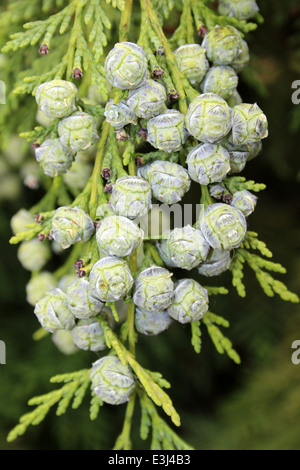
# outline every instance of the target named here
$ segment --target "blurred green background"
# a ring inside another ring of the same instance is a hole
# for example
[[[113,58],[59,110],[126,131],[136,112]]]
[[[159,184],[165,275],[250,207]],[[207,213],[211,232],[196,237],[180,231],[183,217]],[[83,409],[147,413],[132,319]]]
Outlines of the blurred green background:
[[[138,344],[138,358],[145,367],[161,371],[173,385],[170,394],[176,409],[181,413],[182,425],[179,434],[197,449],[300,449],[300,367],[291,363],[291,343],[300,338],[300,318],[298,305],[288,304],[277,298],[269,298],[264,295],[251,272],[246,273],[247,299],[240,299],[231,286],[231,277],[229,273],[222,274],[223,284],[232,290],[228,296],[217,298],[212,310],[228,319],[231,324],[227,334],[243,360],[240,366],[234,365],[227,357],[219,356],[204,331],[202,352],[197,356],[190,345],[190,327],[175,325],[158,337],[141,337]],[[37,193],[24,186],[19,141],[8,142],[6,154],[2,156],[0,170],[0,280],[0,339],[5,341],[7,348],[7,365],[0,365],[0,450],[41,449],[110,449],[122,427],[124,407],[103,407],[96,422],[89,421],[88,401],[77,410],[69,410],[63,417],[56,417],[54,409],[40,426],[30,428],[24,436],[11,444],[6,444],[6,435],[28,408],[26,404],[30,397],[52,390],[49,378],[53,375],[88,367],[98,356],[81,351],[72,356],[63,356],[48,337],[38,342],[32,341],[32,335],[38,326],[33,310],[25,301],[25,287],[30,274],[22,269],[16,257],[17,248],[8,244],[11,233],[9,220],[20,207],[30,207],[37,197]],[[248,164],[243,175],[250,179],[267,184],[267,189],[262,193],[256,210],[249,220],[250,230],[256,230],[274,254],[274,260],[283,264],[288,270],[287,275],[277,276],[293,291],[300,293],[299,159],[300,155],[300,105],[294,106],[291,101],[293,80],[300,80],[300,6],[298,0],[259,0],[259,4],[266,22],[248,37],[252,55],[251,67],[242,75],[239,90],[245,102],[257,102],[268,116],[270,127],[269,138],[264,142],[263,153]],[[139,412],[138,407],[135,416],[134,449],[147,448],[148,444],[138,439]]]

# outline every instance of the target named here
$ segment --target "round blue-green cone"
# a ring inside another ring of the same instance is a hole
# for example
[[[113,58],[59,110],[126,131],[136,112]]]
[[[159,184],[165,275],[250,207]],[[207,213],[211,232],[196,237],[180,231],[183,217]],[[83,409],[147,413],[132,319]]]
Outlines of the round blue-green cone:
[[[119,405],[127,402],[136,385],[135,377],[129,366],[121,363],[120,359],[115,356],[106,356],[93,363],[90,375],[92,386],[94,392],[103,402],[114,405]]]
[[[105,338],[103,330],[99,324],[97,318],[93,317],[92,318],[79,320],[75,327],[71,331],[73,341],[76,347],[80,349],[95,351],[93,352],[104,350],[106,346]]]
[[[177,284],[174,291],[174,297],[172,305],[168,309],[168,314],[175,320],[183,324],[193,321],[197,321],[203,318],[208,309],[209,304],[208,295],[208,291],[204,288],[196,281],[192,279],[182,279]]]
[[[225,251],[216,249],[212,249],[204,263],[198,267],[199,274],[209,277],[215,276],[220,274],[229,269],[231,265],[232,260],[230,251]]]
[[[205,210],[200,219],[200,228],[206,240],[212,248],[222,250],[229,250],[239,247],[243,241],[247,230],[247,223],[244,215],[240,210],[222,203],[217,203],[211,205]]]
[[[157,335],[168,329],[171,323],[172,323],[172,319],[166,310],[159,312],[154,312],[148,311],[144,309],[136,308],[135,315],[135,326],[137,331],[142,334],[149,336]]]
[[[172,279],[171,280],[172,274],[167,269],[153,265],[140,273],[135,282],[135,288],[133,298],[134,304],[138,307],[153,312],[160,312],[168,308],[172,301],[174,286]]]

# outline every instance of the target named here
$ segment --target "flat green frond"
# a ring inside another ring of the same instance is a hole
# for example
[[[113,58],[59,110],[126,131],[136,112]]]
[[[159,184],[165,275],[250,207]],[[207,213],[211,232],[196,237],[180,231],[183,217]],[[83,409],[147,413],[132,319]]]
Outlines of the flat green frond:
[[[201,337],[202,335],[200,327],[200,320],[198,321],[192,321],[191,324],[191,332],[192,336],[191,339],[191,343],[196,353],[199,354],[201,351],[202,341]]]
[[[239,176],[235,176],[227,178],[223,181],[228,190],[233,194],[237,191],[247,190],[249,191],[258,192],[263,190],[266,189],[266,185],[262,183],[257,183],[253,180],[249,180],[247,181],[245,177]]]
[[[151,450],[193,450],[193,448],[180,438],[158,414],[154,405],[144,393],[140,397],[140,401],[142,413],[140,433],[142,439],[146,439],[149,435],[150,427],[152,428],[152,433]]]
[[[28,403],[31,406],[37,406],[34,410],[26,414],[21,417],[18,425],[10,431],[7,438],[8,442],[11,442],[26,432],[27,428],[31,425],[38,425],[43,421],[52,407],[57,404],[57,414],[58,416],[65,413],[73,397],[74,399],[73,408],[77,408],[81,403],[84,395],[90,382],[89,374],[89,370],[82,370],[69,374],[65,374],[53,377],[49,382],[56,383],[66,382],[60,389],[58,389],[46,394],[32,398]]]
[[[229,323],[221,317],[218,316],[210,312],[208,312],[202,320],[206,327],[213,343],[218,353],[222,354],[226,353],[230,359],[232,359],[236,364],[240,364],[241,360],[237,352],[233,349],[231,341],[225,337],[217,325],[225,326],[225,327],[229,326]]]

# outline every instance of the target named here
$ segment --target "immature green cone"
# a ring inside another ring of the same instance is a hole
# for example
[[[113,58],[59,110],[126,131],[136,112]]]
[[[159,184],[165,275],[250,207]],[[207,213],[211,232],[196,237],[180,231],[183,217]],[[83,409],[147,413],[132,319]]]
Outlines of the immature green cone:
[[[239,173],[244,169],[248,160],[249,155],[249,151],[248,146],[244,145],[238,146],[240,145],[234,145],[231,141],[231,136],[221,141],[221,145],[225,147],[229,154],[230,158],[230,174],[234,174]]]
[[[12,231],[15,235],[18,233],[27,231],[28,230],[26,226],[27,225],[33,223],[34,223],[34,217],[25,209],[21,209],[16,213],[15,213],[11,219],[10,223]]]
[[[65,118],[59,122],[58,129],[58,133],[60,141],[63,145],[71,148],[75,153],[81,150],[85,150],[98,140],[99,137],[97,133],[97,129],[96,122],[93,116],[81,111],[78,111],[73,114]]]
[[[186,116],[186,125],[188,132],[201,142],[213,143],[222,139],[228,134],[231,128],[231,110],[225,100],[213,93],[203,93],[193,100],[189,106]]]
[[[224,16],[227,16],[236,18],[239,20],[246,20],[252,18],[259,10],[255,0],[219,0],[219,13]]]
[[[104,304],[92,296],[90,292],[90,286],[89,281],[85,278],[77,278],[66,288],[68,306],[70,310],[76,318],[80,319],[84,319],[88,318],[93,317],[103,309]]]
[[[188,172],[192,180],[196,181],[202,185],[207,185],[213,183],[222,181],[226,176],[230,169],[230,157],[227,150],[219,144],[214,144],[204,143],[206,144],[201,144],[193,148],[189,153],[185,162],[188,164]]]
[[[168,309],[168,314],[177,321],[183,324],[193,321],[197,321],[203,318],[208,309],[208,291],[199,284],[199,283],[192,279],[182,279],[177,284],[174,291],[174,299],[172,304]]]
[[[199,274],[209,277],[218,275],[229,269],[232,261],[230,251],[224,251],[216,249],[212,249],[209,254],[205,261],[198,269]]]
[[[74,345],[73,338],[71,332],[67,330],[56,330],[52,335],[52,340],[55,345],[60,352],[66,355],[71,355],[77,352],[78,352],[78,348]]]
[[[236,145],[248,145],[260,141],[268,136],[268,122],[265,115],[256,103],[252,104],[243,103],[233,108],[232,119],[232,142]]]
[[[135,176],[125,176],[117,179],[116,183],[114,184],[110,200],[110,205],[116,214],[132,219],[146,215],[151,208],[151,189],[149,183],[143,179]]]
[[[249,48],[247,43],[244,39],[241,42],[241,47],[240,51],[235,58],[231,64],[231,66],[236,72],[240,72],[249,62],[250,61],[250,57]],[[235,103],[238,104],[240,103]]]
[[[241,211],[225,204],[221,203],[217,203],[209,206],[204,212],[200,220],[200,228],[205,238],[212,248],[222,250],[230,250],[234,248],[238,248],[243,241],[247,230],[247,225],[245,217]]]
[[[120,43],[116,43],[113,49],[108,54],[105,60],[105,64],[104,65],[106,77],[111,84],[116,87],[122,89],[133,89],[139,87],[146,81],[147,75],[147,67],[148,65],[146,55],[142,47],[134,43],[128,42],[122,42]]]
[[[63,175],[64,182],[72,189],[82,191],[84,188],[92,172],[92,168],[90,164],[83,162],[79,160],[75,160],[72,164],[69,171]]]
[[[188,133],[185,127],[184,115],[178,111],[173,109],[170,109],[163,112],[159,115],[149,120],[147,124],[147,130],[148,132],[147,141],[154,147],[169,153],[180,150],[182,146],[185,142],[188,136]]]
[[[228,100],[235,90],[238,84],[238,77],[232,67],[228,66],[215,66],[210,68],[201,86],[204,93],[213,93],[217,95],[226,100]]]
[[[158,200],[169,205],[174,204],[180,201],[184,195],[190,188],[191,182],[187,171],[179,164],[172,162],[158,160],[150,164],[139,168],[138,175],[143,177],[150,183],[153,196]]]
[[[234,194],[231,202],[231,206],[235,207],[235,208],[240,210],[246,217],[253,213],[255,209],[258,200],[257,196],[246,190],[241,190],[243,191],[238,191]]]
[[[190,270],[202,263],[207,257],[210,247],[210,246],[203,236],[200,230],[194,228],[188,225],[181,228],[176,228],[167,235],[167,238],[162,240],[160,244],[162,248],[168,255],[175,266],[183,269]]]
[[[79,241],[83,242],[89,240],[95,230],[93,221],[85,211],[77,207],[62,206],[55,211],[52,221],[52,236],[56,242],[60,244],[65,249]]]
[[[152,312],[159,312],[168,308],[172,301],[173,295],[174,285],[171,279],[172,274],[167,269],[153,265],[153,266],[142,271],[137,278],[135,282],[135,289],[133,297],[133,300],[136,306]]]
[[[91,295],[97,299],[99,299],[104,302],[113,302],[124,298],[130,291],[134,282],[127,262],[114,256],[107,256],[95,263],[90,272],[89,278]]]
[[[242,103],[242,98],[236,89],[233,93],[227,100],[228,105],[232,108],[237,105]]]
[[[224,192],[226,192],[226,188],[220,185],[212,185],[214,186],[210,186],[209,191],[210,196],[214,198],[214,199],[221,200],[223,196]]]
[[[135,315],[135,326],[137,331],[142,334],[150,336],[157,335],[168,329],[172,322],[171,318],[166,310],[159,312],[151,312],[144,309],[136,308]]]
[[[178,66],[181,72],[183,73],[193,86],[198,86],[202,81],[209,67],[209,64],[205,53],[205,49],[198,44],[184,44],[178,48],[174,51],[174,55]]]
[[[250,161],[258,156],[262,150],[262,143],[263,142],[260,141],[256,142],[247,146],[248,148],[249,154],[247,160],[247,162]]]
[[[97,318],[93,317],[92,318],[79,320],[75,327],[71,331],[72,336],[74,343],[77,348],[85,350],[98,351],[106,349],[106,344],[103,330],[99,324]]]
[[[41,146],[35,149],[35,156],[37,161],[42,168],[44,173],[50,177],[54,177],[62,174],[68,171],[72,164],[73,160],[73,154],[71,150],[67,147],[62,144],[59,139],[48,139],[43,142]]]
[[[75,318],[71,311],[69,310],[67,302],[67,297],[65,293],[60,289],[56,288],[47,293],[35,306],[34,312],[37,317],[43,328],[52,333],[57,330],[62,329],[71,330],[75,325]]]
[[[105,218],[101,221],[97,229],[96,237],[98,248],[106,254],[119,257],[129,256],[132,252],[140,246],[143,240],[144,236],[143,230],[139,228],[137,224],[126,217],[113,215]]]
[[[163,239],[158,241],[156,245],[157,248],[160,256],[165,265],[169,267],[177,267],[177,266],[173,261],[172,262],[171,255],[168,244],[168,238],[171,232],[171,230],[166,230],[163,235]]]
[[[115,104],[113,98],[107,101],[105,108],[104,115],[106,118],[106,120],[109,124],[117,129],[120,129],[127,125],[131,123],[137,125],[137,118],[136,114],[132,111],[126,103],[125,100],[121,100],[121,101]]]
[[[38,271],[42,269],[51,257],[51,251],[48,244],[40,241],[36,239],[33,239],[29,241],[23,241],[20,245],[17,252],[17,257],[24,269],[31,271]]]
[[[73,272],[67,274],[63,276],[60,280],[58,284],[58,288],[62,290],[62,291],[66,293],[67,291],[67,289],[72,282],[78,279],[77,274],[76,276],[74,269]]]
[[[104,356],[93,364],[90,375],[93,391],[103,402],[114,405],[119,405],[127,402],[135,387],[135,378],[131,370],[127,364],[125,365],[115,356]]]
[[[29,304],[33,306],[46,295],[46,293],[53,289],[55,289],[57,285],[57,282],[54,276],[49,272],[45,271],[37,274],[32,277],[29,281],[26,286],[26,299]]]
[[[52,119],[63,118],[70,115],[77,109],[76,105],[76,101],[78,98],[78,91],[76,87],[72,82],[61,80],[52,80],[44,83],[39,86],[36,91],[35,96],[38,105],[43,114]]]
[[[148,119],[157,115],[165,109],[166,107],[165,103],[167,99],[167,96],[165,88],[163,85],[153,80],[149,79],[140,87],[129,92],[127,103],[132,112],[133,112],[139,117],[144,119]]]
[[[209,60],[215,65],[231,65],[239,54],[240,54],[242,46],[242,38],[240,33],[237,29],[229,25],[224,26],[215,26],[205,37],[202,43],[202,47],[206,48],[206,54]]]

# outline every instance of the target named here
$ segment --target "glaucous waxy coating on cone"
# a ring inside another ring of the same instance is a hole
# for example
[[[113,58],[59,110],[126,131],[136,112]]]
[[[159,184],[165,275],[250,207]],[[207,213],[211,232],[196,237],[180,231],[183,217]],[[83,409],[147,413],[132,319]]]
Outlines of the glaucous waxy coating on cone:
[[[116,87],[122,89],[133,89],[142,85],[147,80],[147,67],[148,65],[146,55],[141,46],[131,42],[122,42],[120,43],[116,43],[113,49],[108,54],[105,60],[105,64],[104,65],[106,77],[111,84]]]
[[[35,156],[37,161],[42,168],[44,173],[49,176],[52,177],[63,174],[71,167],[73,160],[73,152],[67,147],[62,144],[59,139],[48,139],[43,142],[41,146],[35,149]]]
[[[100,325],[96,317],[91,318],[79,320],[75,327],[71,331],[74,343],[77,348],[85,350],[98,351],[106,349],[106,344],[103,330]]]
[[[209,277],[218,275],[229,269],[232,261],[230,251],[224,251],[216,249],[212,249],[209,254],[206,260],[198,269],[199,274]]]
[[[63,175],[64,182],[71,188],[73,189],[82,191],[84,188],[92,172],[92,166],[85,162],[79,160],[75,160],[72,164],[68,172]]]
[[[248,145],[234,145],[231,141],[231,136],[221,141],[222,146],[225,147],[229,154],[230,158],[230,174],[234,174],[239,173],[244,169],[248,160],[249,154]]]
[[[252,104],[242,103],[242,104],[235,106],[232,113],[232,142],[236,145],[248,145],[260,141],[268,136],[268,122],[265,115],[256,103]]]
[[[209,191],[210,196],[214,198],[214,199],[221,200],[223,196],[224,192],[226,192],[226,188],[220,185],[212,185],[214,186],[210,186]]]
[[[71,148],[75,153],[81,150],[85,150],[98,140],[99,137],[97,133],[97,129],[96,122],[93,116],[81,111],[78,111],[73,114],[61,120],[58,125],[58,131],[59,139],[63,145]]]
[[[83,319],[93,317],[103,309],[104,304],[100,301],[93,297],[90,292],[90,286],[89,281],[85,278],[76,278],[66,289],[68,306],[70,310],[76,318]]]
[[[62,206],[55,211],[52,221],[52,236],[56,242],[60,244],[64,249],[75,243],[80,241],[83,242],[89,240],[95,230],[93,221],[85,211],[77,207]]]
[[[152,312],[160,312],[168,308],[172,301],[174,286],[172,279],[171,280],[172,274],[167,269],[153,265],[140,273],[135,282],[135,289],[133,297],[133,300],[136,306]]]
[[[90,272],[89,278],[91,295],[97,299],[99,299],[104,302],[113,302],[122,299],[130,291],[134,281],[127,262],[122,259],[112,256],[107,256],[95,263]]]
[[[73,272],[67,274],[63,276],[60,280],[58,284],[58,288],[62,290],[62,291],[66,293],[68,288],[70,284],[78,278],[75,273],[75,271],[73,268]]]
[[[205,53],[206,53],[205,49],[198,44],[184,44],[178,48],[174,51],[174,55],[178,66],[181,72],[183,73],[193,86],[201,83],[209,67],[209,64]]]
[[[233,93],[227,100],[228,105],[232,108],[238,104],[242,103],[243,100],[242,99],[240,95],[236,89]]]
[[[27,241],[23,241],[20,245],[17,252],[17,257],[24,269],[31,271],[40,271],[48,261],[51,256],[51,251],[47,242],[42,242],[36,239],[34,239]]]
[[[75,318],[71,311],[69,310],[67,302],[67,297],[65,293],[60,289],[56,288],[47,293],[35,306],[34,312],[42,326],[46,330],[52,333],[57,330],[62,329],[71,330],[75,325]]]
[[[167,241],[168,241],[168,237],[171,232],[171,230],[167,230],[169,231],[165,231],[163,235],[163,239],[157,241],[156,246],[159,252],[159,254],[162,260],[166,266],[171,267],[177,267],[175,263],[172,261],[171,257],[171,253],[170,253]]]
[[[93,364],[90,375],[93,391],[103,402],[114,405],[118,405],[127,402],[135,387],[135,378],[132,371],[127,364],[125,365],[121,363],[120,359],[115,356],[104,356]]]
[[[140,246],[143,240],[144,236],[143,230],[139,228],[137,224],[128,218],[121,216],[114,215],[105,218],[100,222],[96,233],[96,237],[98,248],[106,254],[119,257],[129,256],[132,252],[134,250]]]
[[[136,308],[135,313],[135,326],[137,331],[142,334],[150,336],[151,335],[157,335],[168,329],[168,328],[172,322],[171,318],[166,310],[159,312],[151,312],[144,309]]]
[[[109,201],[112,208],[116,214],[132,219],[146,215],[151,208],[151,191],[150,184],[142,178],[134,176],[125,176],[117,179],[113,187],[112,193]]]
[[[231,96],[236,89],[238,82],[238,77],[232,67],[228,66],[215,66],[210,68],[201,86],[204,93],[212,93],[216,94],[222,98],[226,100]]]
[[[247,225],[245,217],[241,211],[235,208],[222,203],[217,203],[209,206],[202,215],[200,221],[200,228],[205,238],[212,248],[222,250],[230,250],[234,248],[238,248],[243,241],[247,230]]]
[[[172,162],[158,160],[148,165],[146,165],[138,169],[138,175],[143,177],[150,183],[153,196],[158,200],[169,205],[174,204],[180,201],[184,195],[190,188],[191,183],[188,172],[179,164]]]
[[[211,30],[207,33],[202,43],[202,47],[206,48],[206,54],[209,60],[215,65],[231,65],[234,61],[241,51],[242,45],[241,46],[242,38],[240,32],[232,26],[228,25],[224,26],[216,26]]]
[[[208,309],[209,304],[208,295],[208,291],[199,284],[199,283],[192,279],[181,279],[175,287],[173,303],[168,309],[168,314],[175,320],[183,324],[193,321],[197,321],[203,318]]]
[[[131,123],[137,125],[137,118],[136,114],[132,111],[123,99],[115,104],[113,98],[107,101],[105,108],[104,115],[106,118],[106,120],[109,124],[117,129],[120,129],[127,125]]]
[[[246,190],[241,190],[243,191],[238,191],[234,194],[231,202],[231,206],[235,207],[235,208],[240,210],[246,217],[253,213],[255,209],[258,200],[257,196]]]
[[[230,157],[227,150],[219,144],[214,144],[204,143],[193,148],[189,153],[185,162],[188,164],[188,172],[191,178],[202,185],[207,185],[211,183],[220,182],[225,178],[230,169]]]
[[[174,152],[179,150],[185,142],[188,136],[188,133],[185,127],[184,115],[178,111],[173,109],[171,109],[163,112],[157,116],[149,120],[147,124],[147,130],[148,132],[147,141],[154,147],[169,153]]]
[[[52,338],[51,338],[53,342],[60,352],[61,352],[66,355],[71,355],[79,351],[78,350],[74,344],[71,332],[67,330],[57,330],[52,334]]]
[[[36,91],[35,96],[38,105],[43,114],[52,119],[63,118],[70,115],[77,109],[76,105],[76,101],[78,98],[78,91],[76,87],[72,82],[61,80],[52,80],[44,83],[39,86]]]
[[[220,140],[226,136],[231,129],[231,109],[228,105],[225,100],[213,93],[205,93],[200,95],[190,103],[186,117],[186,126],[189,133],[198,140],[202,142],[213,143]]]
[[[141,118],[148,119],[159,114],[166,106],[167,94],[164,86],[156,81],[149,79],[141,86],[129,92],[127,103],[132,112],[134,112],[137,116]]]
[[[26,226],[27,225],[33,223],[34,223],[34,217],[25,209],[21,209],[16,213],[14,214],[10,221],[11,229],[15,236],[17,233],[24,232],[28,230]]]
[[[162,248],[169,255],[171,260],[175,265],[175,266],[183,269],[190,270],[202,263],[207,257],[210,247],[210,246],[203,236],[200,230],[187,225],[181,228],[176,228],[168,233],[168,238],[161,241],[161,246],[166,245],[166,249]]]
[[[250,161],[258,156],[262,150],[262,143],[263,142],[260,141],[256,142],[247,146],[248,148],[249,154],[247,160],[247,162]]]
[[[241,42],[241,47],[240,51],[234,60],[231,64],[231,66],[236,72],[240,72],[249,62],[250,61],[250,57],[249,48],[247,43],[244,39]]]
[[[26,299],[29,304],[33,306],[46,295],[47,292],[56,288],[57,282],[54,276],[49,272],[45,271],[37,274],[32,277],[29,281],[26,286]]]
[[[219,0],[219,13],[224,16],[227,16],[236,18],[239,20],[246,20],[252,18],[259,10],[255,0]]]

